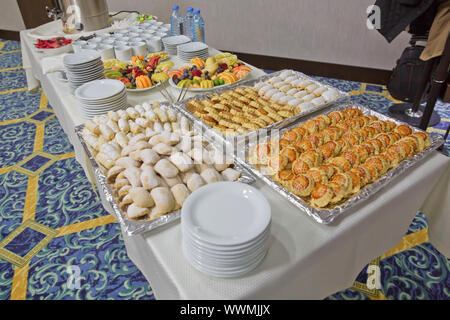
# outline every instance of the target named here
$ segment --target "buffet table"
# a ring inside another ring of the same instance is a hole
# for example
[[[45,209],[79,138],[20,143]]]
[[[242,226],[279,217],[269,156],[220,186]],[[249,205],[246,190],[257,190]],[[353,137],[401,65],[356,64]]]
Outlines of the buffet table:
[[[263,262],[253,271],[243,277],[232,279],[211,278],[195,270],[184,258],[181,248],[181,233],[179,221],[146,233],[131,237],[123,233],[128,254],[150,283],[157,299],[321,299],[337,291],[350,287],[361,269],[370,261],[395,246],[405,234],[413,218],[422,207],[430,221],[430,239],[436,239],[436,245],[445,255],[450,252],[450,238],[446,232],[450,225],[448,206],[441,205],[450,198],[449,193],[450,160],[436,151],[419,164],[393,181],[373,198],[355,207],[330,225],[320,225],[280,196],[261,181],[257,181],[255,187],[262,191],[269,201],[272,209],[272,231],[270,248]],[[78,110],[78,102],[69,92],[68,84],[58,80],[54,73],[43,75],[40,62],[43,57],[32,49],[32,40],[27,35],[27,30],[21,33],[24,66],[28,62],[28,74],[32,73],[40,82],[65,132],[74,146],[76,158],[84,168],[87,175],[92,179],[91,169],[84,151],[74,132],[74,127],[84,122]],[[161,94],[156,89],[145,93],[128,95],[128,102],[133,105],[147,101],[162,100]],[[257,78],[265,73],[254,66],[249,78]],[[440,231],[436,237],[431,236],[433,229]],[[218,50],[210,49],[210,54],[216,54]],[[175,97],[179,92],[172,88]],[[105,209],[111,212],[106,204]]]

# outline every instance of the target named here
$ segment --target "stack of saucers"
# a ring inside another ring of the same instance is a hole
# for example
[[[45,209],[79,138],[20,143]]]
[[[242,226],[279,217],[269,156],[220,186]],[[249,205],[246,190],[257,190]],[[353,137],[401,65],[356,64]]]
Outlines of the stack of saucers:
[[[185,61],[189,61],[193,58],[198,57],[204,60],[209,56],[208,46],[204,43],[200,42],[191,42],[189,43],[183,44],[178,46],[177,49],[177,54],[179,58]]]
[[[189,37],[182,35],[178,35],[176,36],[171,36],[163,38],[162,39],[164,46],[166,52],[171,55],[177,55],[177,48],[178,46],[192,41]]]
[[[80,109],[81,113],[85,118],[89,118],[106,113],[109,111],[116,111],[127,107],[127,93],[125,85],[120,80],[106,79],[99,80],[95,80],[85,84],[76,89],[75,94],[80,103]]]
[[[183,252],[186,258],[192,266],[201,272],[214,277],[236,277],[244,275],[257,267],[264,257],[269,247],[271,220],[271,211],[269,203],[260,191],[248,185],[235,182],[217,182],[199,188],[189,196],[183,204],[181,215],[182,241]]]
[[[76,53],[64,56],[63,61],[65,67],[70,89],[72,94],[79,87],[84,84],[91,81],[104,78],[104,69],[100,53],[94,50],[82,50]]]

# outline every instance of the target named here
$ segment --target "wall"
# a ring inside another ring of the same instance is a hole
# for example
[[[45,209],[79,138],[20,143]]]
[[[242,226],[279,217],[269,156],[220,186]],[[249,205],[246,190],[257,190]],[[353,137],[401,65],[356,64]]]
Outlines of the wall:
[[[206,24],[206,39],[208,44],[219,49],[225,49],[241,52],[298,59],[374,68],[388,70],[392,68],[410,39],[405,32],[389,45],[377,31],[366,29],[366,8],[376,0],[212,0],[194,0],[190,1],[178,0],[135,0],[127,2],[120,0],[108,0],[109,11],[124,10],[135,10],[156,15],[161,20],[169,22],[172,4],[180,4],[183,14],[188,6],[200,8]]]
[[[25,25],[24,23],[16,0],[0,0],[0,30],[20,31],[25,29]]]

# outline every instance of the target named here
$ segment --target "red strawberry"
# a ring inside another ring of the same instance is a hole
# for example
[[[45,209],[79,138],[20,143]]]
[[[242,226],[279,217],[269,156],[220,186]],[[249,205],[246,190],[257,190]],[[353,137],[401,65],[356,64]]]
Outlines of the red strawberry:
[[[201,70],[193,70],[192,72],[192,76],[194,76],[201,77],[202,73]]]

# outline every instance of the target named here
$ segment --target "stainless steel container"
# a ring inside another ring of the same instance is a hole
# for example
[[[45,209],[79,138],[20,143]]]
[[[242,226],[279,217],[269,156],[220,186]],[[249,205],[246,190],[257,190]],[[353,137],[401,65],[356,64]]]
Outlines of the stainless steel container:
[[[47,8],[48,15],[56,19],[61,18],[64,32],[69,33],[77,33],[87,31],[93,31],[106,28],[110,25],[109,12],[106,0],[53,0],[54,8],[51,10]]]

